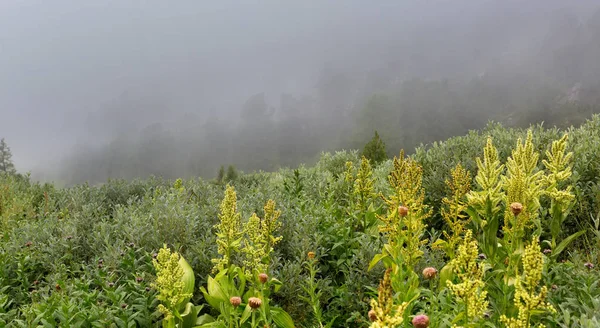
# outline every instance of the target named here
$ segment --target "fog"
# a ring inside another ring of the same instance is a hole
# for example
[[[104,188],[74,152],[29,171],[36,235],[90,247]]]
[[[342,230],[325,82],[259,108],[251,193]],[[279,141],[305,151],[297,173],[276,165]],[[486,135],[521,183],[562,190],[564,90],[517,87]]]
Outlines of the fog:
[[[157,175],[213,177],[220,166],[232,164],[244,170],[268,170],[315,161],[321,151],[361,147],[377,128],[388,144],[390,154],[423,142],[439,140],[484,125],[489,119],[526,124],[541,120],[566,124],[562,114],[550,118],[543,113],[564,111],[565,96],[569,104],[596,106],[600,74],[600,4],[597,0],[461,1],[156,1],[4,0],[0,2],[0,135],[10,144],[17,169],[43,180],[50,179],[70,183]],[[445,117],[466,117],[449,129],[437,129],[435,124],[446,124]]]

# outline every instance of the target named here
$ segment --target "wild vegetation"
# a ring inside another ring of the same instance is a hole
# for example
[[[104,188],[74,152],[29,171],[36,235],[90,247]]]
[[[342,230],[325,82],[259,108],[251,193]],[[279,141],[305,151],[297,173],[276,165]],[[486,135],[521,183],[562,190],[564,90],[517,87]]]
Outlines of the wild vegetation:
[[[32,182],[27,175],[0,172],[0,324],[9,327],[486,327],[598,327],[600,323],[600,251],[600,116],[595,116],[578,128],[561,129],[533,126],[525,131],[491,124],[484,129],[419,148],[410,156],[401,153],[376,165],[356,152],[325,153],[314,166],[251,174],[223,173],[216,179],[109,181],[101,186],[79,185],[64,189]]]

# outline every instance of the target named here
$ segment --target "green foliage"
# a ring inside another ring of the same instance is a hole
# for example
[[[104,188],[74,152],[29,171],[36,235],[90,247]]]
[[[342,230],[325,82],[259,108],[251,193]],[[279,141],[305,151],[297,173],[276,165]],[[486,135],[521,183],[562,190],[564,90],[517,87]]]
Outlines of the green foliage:
[[[369,160],[375,164],[379,164],[380,163],[388,158],[387,156],[386,147],[384,141],[380,137],[377,131],[375,131],[373,138],[365,145],[361,155],[365,157]]]
[[[66,189],[31,182],[28,176],[0,175],[0,326],[154,327],[169,324],[158,308],[169,290],[152,287],[161,276],[151,261],[165,245],[188,262],[195,286],[188,297],[175,302],[183,323],[194,316],[196,326],[215,327],[239,324],[283,326],[309,327],[368,327],[371,307],[389,322],[402,322],[401,327],[409,327],[418,314],[428,314],[431,328],[485,324],[501,328],[500,317],[519,318],[517,284],[539,268],[529,263],[542,263],[541,279],[530,294],[537,297],[546,286],[546,300],[558,313],[532,311],[530,323],[558,327],[595,327],[600,311],[598,278],[600,210],[600,117],[596,117],[582,126],[564,131],[532,126],[530,139],[525,130],[490,125],[487,129],[418,149],[414,155],[385,161],[375,167],[351,151],[324,154],[315,166],[239,175],[233,187],[197,179],[172,181],[155,178],[141,181],[111,180],[100,186],[79,185]],[[525,187],[536,188],[540,206],[522,235],[522,247],[515,247],[514,274],[506,274],[508,248],[503,230],[512,199],[507,194],[514,178],[532,181]],[[449,282],[480,293],[479,285],[466,286],[467,271],[479,275],[482,268],[488,306],[482,315],[447,287]],[[470,230],[477,246],[465,253],[458,250]],[[433,248],[443,239],[446,243],[457,234],[455,250]],[[539,252],[526,251],[534,231],[539,237]],[[248,308],[250,297],[261,298],[261,307],[253,312]],[[244,269],[244,260],[263,265],[252,273]],[[434,278],[427,278],[419,272],[431,267],[439,269]],[[258,275],[264,269],[269,278],[261,285]],[[400,205],[409,208],[405,217],[397,215]],[[246,245],[253,247],[251,259],[243,251]],[[233,296],[242,298],[238,307],[230,303]],[[308,250],[318,255],[306,261]],[[534,169],[533,158],[540,154]]]

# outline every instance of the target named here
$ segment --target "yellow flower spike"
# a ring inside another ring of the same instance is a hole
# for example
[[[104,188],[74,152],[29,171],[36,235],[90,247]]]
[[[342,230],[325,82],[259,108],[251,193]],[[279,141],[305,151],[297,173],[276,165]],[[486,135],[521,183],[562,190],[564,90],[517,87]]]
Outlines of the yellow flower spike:
[[[399,240],[403,240],[404,246],[399,250],[407,266],[412,268],[423,253],[421,249],[423,242],[421,238],[426,227],[423,221],[431,215],[431,211],[424,205],[424,191],[422,187],[422,169],[415,161],[410,158],[405,157],[402,151],[399,158],[394,158],[393,163],[394,167],[389,176],[389,181],[395,193],[388,197],[382,196],[383,200],[388,206],[388,211],[386,215],[378,215],[378,218],[384,223],[378,228],[387,238],[390,245],[395,247]],[[407,208],[407,215],[403,217],[399,214],[399,207]]]
[[[504,170],[504,166],[499,161],[497,149],[493,145],[492,137],[488,137],[484,151],[483,161],[480,157],[476,159],[478,170],[478,172],[475,178],[476,183],[480,190],[478,191],[472,191],[467,194],[467,197],[469,204],[474,206],[480,214],[484,214],[487,200],[491,202],[491,208],[494,214],[499,211],[498,205],[502,201],[503,195],[501,191],[501,175]]]
[[[519,139],[516,146],[511,155],[506,162],[507,174],[502,177],[502,185],[506,193],[504,199],[506,207],[504,218],[505,223],[502,229],[505,236],[506,245],[512,254],[519,246],[524,238],[526,229],[539,225],[539,220],[540,198],[542,194],[545,179],[543,171],[536,171],[539,155],[534,149],[531,130],[529,130],[525,142]],[[516,276],[516,262],[510,261],[508,265],[507,276]],[[518,216],[513,214],[510,204],[515,204],[520,203],[522,206]]]
[[[361,160],[361,164],[356,177],[354,184],[353,195],[357,198],[356,207],[357,211],[363,212],[367,210],[367,205],[370,200],[374,199],[376,195],[374,191],[374,180],[372,176],[372,168],[368,159],[363,156]]]
[[[251,216],[246,224],[245,229],[247,235],[247,239],[242,250],[246,258],[244,262],[245,269],[247,274],[252,274],[256,268],[259,272],[267,272],[269,264],[269,257],[272,252],[275,245],[282,240],[282,236],[276,237],[273,234],[282,226],[278,219],[282,212],[275,209],[275,202],[269,199],[264,207],[265,218],[262,221],[255,213]]]
[[[465,305],[465,319],[468,324],[473,323],[478,321],[484,314],[488,307],[487,293],[484,289],[485,283],[483,282],[484,268],[482,264],[477,262],[478,254],[478,250],[477,241],[473,238],[471,230],[467,230],[462,243],[458,246],[458,250],[455,258],[449,262],[460,283],[455,284],[447,280],[448,287],[458,302]]]
[[[243,235],[241,216],[237,211],[237,198],[235,190],[233,186],[228,185],[225,192],[225,196],[220,206],[220,212],[218,216],[220,221],[220,223],[215,226],[217,238],[216,242],[218,247],[218,253],[222,258],[212,259],[212,261],[215,265],[213,269],[213,273],[229,267],[233,253],[237,251],[237,245],[238,241]]]
[[[566,153],[568,134],[565,134],[560,140],[552,141],[551,150],[546,152],[547,159],[542,161],[546,169],[549,173],[544,180],[546,188],[545,193],[547,195],[555,201],[566,207],[573,201],[575,197],[571,191],[573,186],[568,186],[562,190],[559,189],[560,184],[572,176],[572,160],[573,154],[572,152]]]
[[[183,185],[183,182],[181,178],[178,178],[174,183],[173,188],[179,192],[181,193],[181,192],[185,191],[185,189]]]
[[[344,174],[344,178],[345,182],[350,183],[354,180],[354,167],[352,162],[351,161],[347,161],[345,165],[346,166],[346,170]]]
[[[544,259],[540,250],[538,237],[534,236],[532,242],[525,248],[525,252],[522,259],[523,267],[523,276],[516,276],[515,285],[514,303],[518,310],[518,318],[509,318],[504,315],[501,316],[501,320],[508,328],[527,328],[531,327],[530,323],[531,315],[533,311],[545,310],[555,314],[556,311],[553,306],[545,301],[548,292],[545,286],[539,288],[539,283],[542,277],[543,263]]]
[[[261,262],[264,255],[264,248],[260,246],[262,242],[261,219],[254,212],[245,225],[247,237],[247,241],[242,250],[245,255],[246,259],[244,262],[244,266],[248,275],[252,275],[253,270],[258,268],[258,271],[264,271],[264,267]]]
[[[442,216],[450,229],[451,233],[443,231],[447,244],[444,248],[451,259],[454,257],[454,251],[464,232],[464,228],[470,221],[465,212],[468,207],[465,197],[470,190],[471,180],[470,173],[459,164],[451,171],[452,179],[445,181],[451,193],[450,197],[445,197],[442,199],[443,205],[441,212]]]
[[[165,316],[165,321],[173,317],[173,311],[177,309],[180,305],[192,296],[190,293],[185,293],[185,284],[183,280],[184,272],[183,268],[179,265],[180,257],[177,252],[172,252],[165,246],[159,250],[157,257],[153,260],[153,264],[157,273],[156,281],[152,285],[159,293],[157,297],[162,303],[158,306],[158,310]]]
[[[369,312],[369,317],[372,322],[370,326],[372,328],[394,328],[399,326],[403,321],[404,312],[409,304],[404,302],[398,306],[394,305],[393,295],[393,291],[391,283],[391,269],[387,269],[381,282],[378,289],[378,300],[372,299],[370,304],[372,309]]]

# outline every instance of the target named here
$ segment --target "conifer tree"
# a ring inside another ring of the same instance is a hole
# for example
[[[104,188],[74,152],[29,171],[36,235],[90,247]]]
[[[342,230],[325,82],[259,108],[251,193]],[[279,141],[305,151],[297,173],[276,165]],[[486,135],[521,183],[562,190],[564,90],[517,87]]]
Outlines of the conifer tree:
[[[227,171],[225,178],[225,181],[228,182],[232,182],[237,180],[238,176],[238,175],[237,171],[233,165],[229,165]]]
[[[223,165],[221,165],[220,169],[219,169],[217,178],[217,182],[222,183],[224,178],[225,178],[225,170]]]
[[[384,142],[380,137],[377,131],[375,131],[374,137],[366,144],[363,150],[362,155],[368,159],[374,164],[378,164],[382,162],[387,159],[387,155],[385,147],[386,147]]]
[[[11,151],[4,138],[3,137],[0,141],[0,173],[15,174],[16,172],[14,165],[12,161],[12,155]]]

